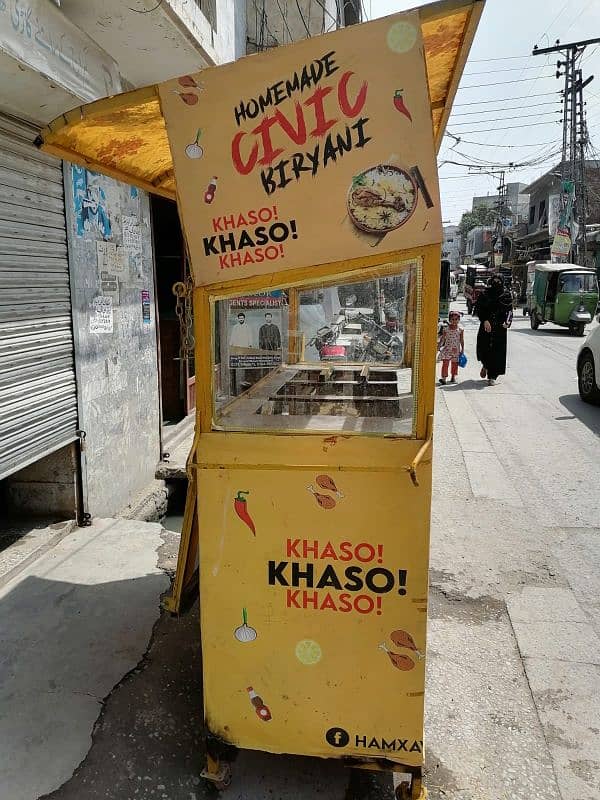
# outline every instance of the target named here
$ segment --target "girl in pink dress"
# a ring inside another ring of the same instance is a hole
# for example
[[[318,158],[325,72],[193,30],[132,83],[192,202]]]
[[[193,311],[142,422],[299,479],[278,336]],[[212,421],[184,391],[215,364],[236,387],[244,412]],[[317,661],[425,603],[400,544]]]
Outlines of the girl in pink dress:
[[[441,377],[439,381],[440,385],[445,385],[448,377],[449,366],[451,366],[451,378],[450,383],[455,384],[458,371],[458,363],[459,357],[464,351],[464,329],[459,325],[460,317],[460,313],[452,310],[449,314],[449,325],[443,330],[438,342],[438,347],[442,362],[442,366]]]

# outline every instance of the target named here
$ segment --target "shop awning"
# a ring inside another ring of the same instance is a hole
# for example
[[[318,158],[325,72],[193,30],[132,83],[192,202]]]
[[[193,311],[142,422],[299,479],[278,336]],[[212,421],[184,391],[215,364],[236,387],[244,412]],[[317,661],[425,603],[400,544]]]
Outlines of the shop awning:
[[[42,131],[38,143],[42,149],[59,157],[111,176],[155,194],[175,199],[176,193],[172,159],[165,124],[158,99],[158,86],[154,85],[94,102],[69,111],[57,118]],[[419,9],[425,53],[435,145],[439,149],[458,85],[484,4],[484,0],[442,0]]]

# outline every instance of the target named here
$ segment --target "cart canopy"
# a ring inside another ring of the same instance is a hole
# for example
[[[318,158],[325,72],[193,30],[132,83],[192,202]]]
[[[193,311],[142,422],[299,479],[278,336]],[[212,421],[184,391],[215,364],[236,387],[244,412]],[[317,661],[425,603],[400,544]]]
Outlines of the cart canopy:
[[[164,197],[175,199],[176,191],[173,163],[165,122],[161,109],[158,84],[80,106],[58,117],[43,130],[37,142],[42,149],[61,158],[100,172]],[[439,150],[452,103],[483,7],[483,0],[441,0],[418,9],[424,47],[434,141]]]

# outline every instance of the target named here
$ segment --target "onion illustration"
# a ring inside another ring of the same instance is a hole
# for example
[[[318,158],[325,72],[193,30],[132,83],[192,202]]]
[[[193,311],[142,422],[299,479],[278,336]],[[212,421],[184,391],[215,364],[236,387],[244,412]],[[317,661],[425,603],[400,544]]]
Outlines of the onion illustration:
[[[201,135],[201,129],[198,129],[197,134],[195,141],[187,145],[185,149],[186,156],[192,159],[198,159],[203,157],[204,151],[199,142]]]
[[[237,640],[242,643],[246,643],[254,641],[257,637],[257,631],[247,624],[247,612],[246,608],[243,608],[243,624],[235,629],[234,635]]]

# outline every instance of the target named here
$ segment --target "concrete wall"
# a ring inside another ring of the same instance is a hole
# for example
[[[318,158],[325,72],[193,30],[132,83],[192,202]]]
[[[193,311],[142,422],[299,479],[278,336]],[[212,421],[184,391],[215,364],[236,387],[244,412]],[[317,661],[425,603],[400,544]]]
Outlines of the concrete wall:
[[[314,0],[298,0],[298,4],[284,0],[264,0],[264,17],[262,15],[263,3],[258,3],[253,0],[248,0],[246,7],[248,51],[250,53],[297,41],[331,31],[343,26],[339,17],[335,0],[323,0],[319,3]]]
[[[45,457],[12,475],[0,484],[2,511],[8,516],[44,517],[45,521],[74,519],[76,515],[77,495],[76,471],[77,467],[75,444],[71,444]]]
[[[87,496],[87,510],[94,516],[112,515],[125,506],[132,496],[152,480],[159,455],[159,403],[153,269],[149,200],[146,194],[134,188],[69,164],[64,164],[65,192],[80,425],[86,433],[84,448],[84,492]]]

